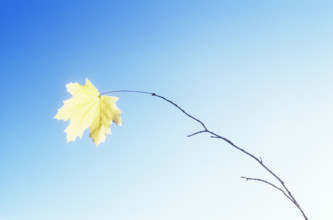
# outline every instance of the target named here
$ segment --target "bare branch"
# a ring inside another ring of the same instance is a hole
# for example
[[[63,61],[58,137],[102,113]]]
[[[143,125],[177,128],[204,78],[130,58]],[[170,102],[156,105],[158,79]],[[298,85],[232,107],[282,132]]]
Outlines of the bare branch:
[[[261,179],[257,178],[253,178],[241,176],[241,178],[246,179],[246,181],[249,181],[250,180],[262,182],[267,184],[282,192],[292,203],[294,203],[293,199],[289,197],[289,195],[282,189],[278,187],[272,183],[268,181]]]
[[[305,219],[305,220],[309,220],[308,219],[301,207],[285,184],[283,180],[264,164],[262,159],[260,158],[262,157],[257,157],[244,149],[236,145],[231,141],[228,139],[209,130],[206,126],[202,121],[186,112],[185,110],[172,101],[162,96],[158,95],[154,93],[142,91],[126,90],[119,90],[115,91],[112,91],[103,93],[100,95],[104,94],[120,92],[128,92],[135,93],[148,94],[154,96],[163,100],[169,103],[174,106],[182,112],[188,117],[192,119],[198,123],[203,127],[203,130],[194,133],[187,136],[189,137],[202,133],[207,133],[211,134],[210,138],[214,138],[221,139],[226,142],[234,148],[238,150],[256,161],[277,180],[281,184],[282,188],[278,187],[275,185],[265,180],[255,178],[241,177],[246,179],[247,180],[254,180],[262,182],[270,185],[276,189],[282,192],[299,210],[302,214]]]
[[[200,120],[191,115],[172,101],[162,96],[152,93],[152,96],[154,96],[164,100],[169,103],[173,105],[185,114],[185,115],[199,123],[204,128],[204,132],[210,133],[212,138],[216,138],[221,139],[229,144],[236,149],[240,151],[250,157],[256,161],[267,171],[280,182],[284,190],[280,189],[282,188],[277,188],[278,190],[282,190],[289,200],[291,200],[293,203],[299,210],[302,214],[305,220],[309,220],[308,219],[301,207],[285,184],[284,181],[265,165],[260,157],[259,158],[250,153],[244,149],[236,145],[231,141],[228,139],[209,130],[204,123]],[[198,131],[200,132],[193,133],[191,136],[201,133],[203,133],[203,131]]]
[[[200,131],[193,133],[189,135],[187,135],[187,137],[191,137],[198,134],[207,132],[207,130],[204,130]]]
[[[152,96],[154,96],[164,100],[168,102],[173,105],[181,111],[186,115],[192,119],[196,121],[200,124],[201,124],[203,128],[207,131],[207,129],[204,123],[198,119],[189,114],[183,109],[175,103],[172,101],[162,96],[158,95],[154,93],[152,93]]]

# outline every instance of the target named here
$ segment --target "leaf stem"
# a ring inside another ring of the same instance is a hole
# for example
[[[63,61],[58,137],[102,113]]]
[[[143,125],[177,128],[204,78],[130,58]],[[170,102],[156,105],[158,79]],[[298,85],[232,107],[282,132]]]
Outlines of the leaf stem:
[[[128,90],[114,90],[116,91],[111,91],[100,93],[100,95],[102,95],[114,93],[127,93],[125,92],[130,93],[135,93],[148,94],[153,95],[154,93],[144,91]]]

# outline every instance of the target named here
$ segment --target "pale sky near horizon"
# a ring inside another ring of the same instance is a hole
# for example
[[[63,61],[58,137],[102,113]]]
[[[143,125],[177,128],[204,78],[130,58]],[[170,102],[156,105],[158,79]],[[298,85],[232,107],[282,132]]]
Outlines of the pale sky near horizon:
[[[102,92],[123,89],[129,89],[153,92],[165,96],[205,123],[209,129],[227,138],[259,157],[286,182],[310,220],[333,219],[332,207],[333,201],[333,61],[333,2],[308,0],[252,1],[171,0],[165,1],[142,0],[108,1],[72,0],[28,1],[0,0],[0,91],[2,95],[0,102],[0,220],[170,220],[216,220],[220,219],[293,220],[304,219],[295,206],[278,191],[263,183],[246,181],[239,177],[244,176],[266,179],[277,184],[257,163],[220,140],[213,139],[204,134],[188,138],[187,135],[200,130],[200,125],[188,118],[167,102],[144,94],[115,93],[120,98],[117,104],[122,111],[123,126],[111,126],[112,133],[97,149],[85,131],[82,139],[67,143],[64,131],[68,123],[52,119],[64,100],[70,98],[64,86],[70,82],[84,83],[87,77]]]

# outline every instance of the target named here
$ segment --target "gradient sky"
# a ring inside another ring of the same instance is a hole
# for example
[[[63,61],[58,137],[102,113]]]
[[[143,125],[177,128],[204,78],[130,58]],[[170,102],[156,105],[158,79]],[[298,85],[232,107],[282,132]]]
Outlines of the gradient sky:
[[[152,1],[98,1],[32,0],[28,1],[0,0],[0,93],[0,123],[0,220],[7,220],[158,220],[218,220],[222,219],[291,220],[304,219],[296,208],[280,192],[259,182],[243,181],[240,176],[258,177],[275,182],[258,164],[220,140],[210,138],[204,134],[189,138],[185,136],[200,129],[200,125],[185,116],[171,105],[159,99],[142,94],[118,94],[118,107],[122,110],[123,126],[112,125],[112,134],[97,149],[85,131],[83,138],[67,144],[64,130],[69,123],[52,119],[64,100],[70,98],[64,86],[70,82],[84,83],[86,77],[102,92],[121,89],[130,89],[155,92],[172,100],[203,121],[213,131],[228,138],[259,157],[286,182],[310,219],[332,219],[333,185],[333,5],[332,1],[300,1],[293,0],[277,1],[203,1]]]

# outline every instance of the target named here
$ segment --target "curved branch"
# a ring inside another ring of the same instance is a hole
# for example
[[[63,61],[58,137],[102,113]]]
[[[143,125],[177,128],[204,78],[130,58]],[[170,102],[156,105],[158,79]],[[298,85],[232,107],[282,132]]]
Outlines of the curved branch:
[[[188,136],[191,136],[189,137],[202,133],[209,133],[213,136],[211,137],[222,139],[236,149],[247,155],[252,158],[256,161],[273,176],[277,179],[285,190],[285,191],[280,188],[276,188],[280,191],[282,190],[289,200],[291,200],[293,204],[297,207],[302,214],[305,219],[305,220],[309,220],[308,219],[301,207],[285,184],[280,177],[279,177],[270,169],[265,165],[260,157],[259,158],[250,153],[242,148],[241,148],[236,145],[231,141],[228,139],[209,130],[203,122],[188,113],[172,101],[162,96],[152,93],[152,96],[154,96],[164,100],[173,105],[181,111],[187,116],[191,118],[201,124],[204,129],[204,130],[196,132]],[[272,184],[267,182],[269,184],[275,187],[276,189],[275,185]]]
[[[291,198],[289,196],[284,190],[278,187],[272,183],[268,181],[261,179],[257,178],[253,178],[241,176],[241,178],[246,179],[246,181],[250,181],[249,180],[262,182],[267,184],[282,192],[290,201],[294,203],[294,200]]]
[[[193,116],[189,114],[183,109],[175,103],[172,101],[162,96],[158,95],[154,93],[153,93],[150,95],[157,97],[166,101],[173,105],[181,111],[187,116],[196,121],[200,124],[201,124],[205,131],[209,131],[208,130],[203,122]]]
[[[147,94],[154,96],[163,100],[169,103],[177,108],[182,112],[188,117],[192,119],[198,123],[203,127],[203,130],[194,133],[187,136],[190,137],[195,136],[195,135],[203,133],[207,133],[211,134],[211,138],[216,138],[221,139],[226,142],[234,148],[245,154],[250,157],[256,161],[267,171],[281,184],[282,188],[278,187],[275,185],[267,181],[260,179],[243,177],[241,178],[245,178],[248,180],[256,180],[270,185],[283,193],[299,210],[302,214],[305,220],[309,220],[308,219],[301,207],[292,194],[285,184],[283,180],[278,176],[270,169],[265,165],[260,157],[257,157],[244,149],[236,145],[231,141],[228,139],[209,130],[206,126],[202,121],[186,112],[185,110],[172,101],[162,96],[158,95],[155,93],[147,92],[143,91],[125,90],[116,90],[118,91],[113,91],[102,93],[101,94],[115,93],[122,92],[140,93]]]

